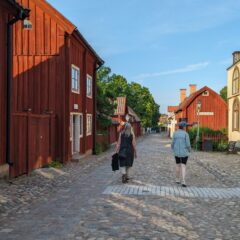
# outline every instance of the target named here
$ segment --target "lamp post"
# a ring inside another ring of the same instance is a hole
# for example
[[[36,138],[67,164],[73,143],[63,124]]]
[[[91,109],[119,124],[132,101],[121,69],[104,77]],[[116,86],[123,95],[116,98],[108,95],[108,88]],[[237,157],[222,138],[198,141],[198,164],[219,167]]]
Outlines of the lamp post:
[[[197,124],[198,122],[197,129],[196,144],[196,149],[197,151],[197,147],[199,139],[199,130],[200,120],[200,116],[201,102],[199,99],[197,102],[197,107],[196,105],[197,109]]]

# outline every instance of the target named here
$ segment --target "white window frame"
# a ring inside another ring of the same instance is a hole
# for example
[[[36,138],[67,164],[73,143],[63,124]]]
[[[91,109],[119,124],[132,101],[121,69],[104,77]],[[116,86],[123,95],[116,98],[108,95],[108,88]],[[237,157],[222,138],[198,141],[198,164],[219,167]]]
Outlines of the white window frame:
[[[86,82],[87,80],[86,85],[86,94],[88,98],[92,98],[92,94],[93,90],[92,86],[93,86],[92,76],[88,74],[87,73]],[[89,81],[90,83],[90,88],[89,85]],[[89,91],[90,89],[90,93],[89,95]]]
[[[86,117],[86,136],[88,136],[92,135],[92,114],[87,114]]]
[[[74,93],[79,94],[80,92],[80,67],[79,69],[76,65],[72,64],[71,67],[71,91]],[[73,87],[73,70],[78,71],[78,77],[77,81],[78,89],[74,88]]]

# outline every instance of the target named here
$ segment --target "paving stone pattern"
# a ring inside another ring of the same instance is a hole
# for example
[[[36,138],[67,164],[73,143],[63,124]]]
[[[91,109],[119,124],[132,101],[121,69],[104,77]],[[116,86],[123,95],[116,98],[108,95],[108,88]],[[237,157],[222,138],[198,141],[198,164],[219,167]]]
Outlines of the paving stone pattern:
[[[166,187],[162,186],[154,186],[150,185],[148,186],[126,185],[114,185],[116,186],[111,186],[107,187],[103,193],[104,194],[113,194],[118,193],[122,195],[147,195],[164,196],[162,197],[169,196],[181,197],[200,198],[216,198],[220,199],[229,198],[240,198],[240,188],[200,188],[192,187],[184,188],[177,186]]]
[[[175,164],[170,147],[170,140],[162,135],[150,135],[143,138],[138,144],[138,157],[135,161],[131,173],[132,178],[128,184],[121,184],[121,176],[119,172],[112,172],[110,165],[112,150],[99,157],[90,157],[74,163],[69,163],[60,170],[46,169],[39,170],[28,177],[22,177],[13,181],[13,184],[0,183],[0,196],[2,200],[0,220],[0,240],[12,239],[37,240],[74,240],[78,239],[99,240],[113,240],[117,239],[132,240],[164,240],[191,239],[209,240],[240,240],[240,213],[239,192],[240,184],[239,180],[240,162],[239,156],[207,153],[192,153],[187,166],[187,186],[186,190],[176,185],[174,176]]]

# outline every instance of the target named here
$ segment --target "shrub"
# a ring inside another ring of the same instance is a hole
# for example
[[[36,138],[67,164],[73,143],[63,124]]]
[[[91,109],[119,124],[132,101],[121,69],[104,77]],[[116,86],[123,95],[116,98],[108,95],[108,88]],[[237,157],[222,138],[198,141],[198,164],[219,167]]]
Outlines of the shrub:
[[[192,148],[196,148],[196,145],[197,143],[197,149],[200,150],[202,149],[202,134],[205,133],[203,134],[218,135],[216,134],[222,135],[226,135],[227,130],[225,129],[219,130],[215,130],[205,127],[200,127],[199,130],[199,141],[196,143],[197,129],[197,127],[195,127],[188,130],[188,131]],[[225,151],[222,149],[225,149],[227,143],[225,140],[221,140],[221,142],[213,142],[213,150],[216,151]]]
[[[217,151],[223,151],[221,152],[226,151],[228,150],[228,142],[223,140],[219,142],[218,141],[217,147]]]
[[[58,169],[63,167],[63,163],[61,163],[61,162],[57,160],[54,160],[49,163],[43,166],[43,168],[50,168],[50,167],[54,168],[58,168]]]
[[[108,142],[104,142],[102,145],[103,152],[104,151],[105,151],[109,149],[110,148],[110,144]]]
[[[98,143],[96,143],[95,152],[96,150],[96,155],[98,155],[102,153],[103,152],[102,145]]]
[[[108,142],[104,142],[102,143],[96,143],[96,145],[95,149],[96,155],[98,155],[107,150],[110,148],[110,144],[106,143]]]

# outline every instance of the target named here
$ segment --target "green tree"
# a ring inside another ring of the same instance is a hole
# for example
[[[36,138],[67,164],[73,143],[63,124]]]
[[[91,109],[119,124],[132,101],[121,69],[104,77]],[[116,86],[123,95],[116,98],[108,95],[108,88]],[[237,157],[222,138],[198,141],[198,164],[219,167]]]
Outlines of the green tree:
[[[156,127],[160,116],[159,111],[159,105],[155,102],[153,97],[148,88],[142,86],[138,83],[132,82],[133,83],[128,83],[126,78],[120,75],[114,74],[110,75],[111,73],[111,69],[107,67],[102,67],[98,72],[98,109],[100,117],[99,121],[105,125],[109,124],[109,119],[107,122],[105,115],[109,116],[113,115],[112,107],[114,106],[113,101],[116,97],[127,96],[127,103],[136,113],[141,119],[143,127]]]
[[[98,70],[97,75],[97,113],[98,111],[97,118],[97,122],[101,129],[104,129],[111,124],[111,118],[110,118],[114,113],[115,108],[116,106],[114,103],[114,96],[110,90],[107,85],[110,77],[111,69],[108,67],[103,66]]]
[[[225,100],[223,101],[227,102],[227,86],[223,87],[220,91],[220,96]]]

